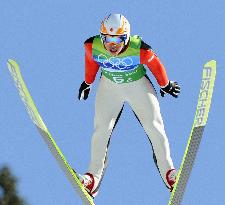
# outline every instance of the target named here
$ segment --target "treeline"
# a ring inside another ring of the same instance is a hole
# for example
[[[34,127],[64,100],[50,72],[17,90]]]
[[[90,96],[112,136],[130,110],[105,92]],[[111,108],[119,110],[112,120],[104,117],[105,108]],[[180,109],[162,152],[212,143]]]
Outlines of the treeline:
[[[25,202],[19,194],[18,195],[17,188],[17,182],[16,177],[13,176],[10,170],[7,166],[5,166],[0,168],[0,205],[25,205]]]

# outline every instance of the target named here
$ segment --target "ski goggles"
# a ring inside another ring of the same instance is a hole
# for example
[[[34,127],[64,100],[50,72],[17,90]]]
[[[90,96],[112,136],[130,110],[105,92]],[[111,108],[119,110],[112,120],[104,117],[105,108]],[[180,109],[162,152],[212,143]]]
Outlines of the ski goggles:
[[[113,43],[120,44],[121,42],[125,42],[126,38],[127,40],[127,36],[126,34],[124,35],[116,35],[114,36],[104,35],[102,33],[101,37],[104,43]]]

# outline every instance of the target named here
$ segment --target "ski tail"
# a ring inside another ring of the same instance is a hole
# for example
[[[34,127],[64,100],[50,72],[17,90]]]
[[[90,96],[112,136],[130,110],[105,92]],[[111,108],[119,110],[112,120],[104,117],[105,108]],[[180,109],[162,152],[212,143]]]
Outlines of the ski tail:
[[[8,68],[14,80],[16,86],[19,92],[20,97],[23,102],[30,117],[33,122],[37,128],[44,140],[48,146],[51,152],[57,161],[71,183],[81,198],[84,204],[87,205],[94,205],[93,199],[92,198],[87,192],[84,188],[75,172],[74,171],[64,156],[53,138],[43,121],[36,107],[32,98],[22,77],[19,66],[16,61],[9,59],[7,63]]]
[[[196,111],[194,121],[188,142],[185,151],[179,171],[177,177],[176,183],[172,193],[170,197],[169,204],[167,205],[180,205],[183,197],[188,180],[192,170],[193,166],[197,153],[202,137],[205,126],[208,118],[208,114],[210,109],[211,102],[216,74],[216,60],[211,60],[204,65],[203,72],[202,80],[200,90]]]

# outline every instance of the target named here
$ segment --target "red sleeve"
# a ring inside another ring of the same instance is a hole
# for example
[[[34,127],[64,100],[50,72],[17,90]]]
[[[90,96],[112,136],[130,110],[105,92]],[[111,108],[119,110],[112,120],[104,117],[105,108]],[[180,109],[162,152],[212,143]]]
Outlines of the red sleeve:
[[[86,43],[84,44],[85,50],[85,82],[89,84],[93,83],[95,79],[97,73],[99,69],[99,66],[97,62],[95,61],[94,60],[92,56],[92,43]]]
[[[167,85],[169,81],[167,76],[166,71],[163,65],[160,61],[159,59],[153,51],[149,49],[140,49],[140,63],[143,64],[147,65],[147,66],[150,70],[156,79],[159,85],[162,87]]]

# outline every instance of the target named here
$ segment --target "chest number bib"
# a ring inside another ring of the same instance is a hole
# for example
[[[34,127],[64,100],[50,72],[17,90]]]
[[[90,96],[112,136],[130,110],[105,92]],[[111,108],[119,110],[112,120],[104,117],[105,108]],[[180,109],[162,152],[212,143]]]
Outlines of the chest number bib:
[[[140,79],[146,74],[146,70],[145,69],[143,65],[139,66],[135,69],[131,71],[117,72],[113,72],[107,71],[103,69],[102,68],[102,73],[105,77],[118,84],[125,83],[127,83],[135,81]]]
[[[104,47],[104,46],[101,41],[100,36],[96,36],[94,39],[92,47],[93,59],[100,65],[102,72],[102,73],[105,77],[118,84],[132,82],[138,80],[143,77],[146,73],[146,71],[145,67],[141,64],[140,63],[140,52],[141,40],[139,37],[135,36],[131,36],[130,39],[128,48],[122,53],[117,56],[111,56]]]

